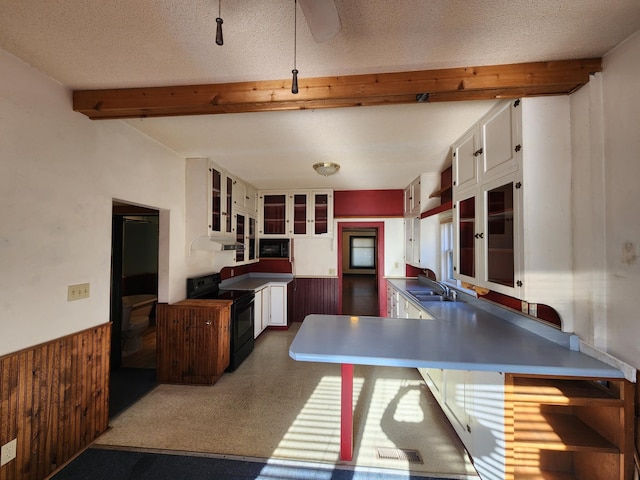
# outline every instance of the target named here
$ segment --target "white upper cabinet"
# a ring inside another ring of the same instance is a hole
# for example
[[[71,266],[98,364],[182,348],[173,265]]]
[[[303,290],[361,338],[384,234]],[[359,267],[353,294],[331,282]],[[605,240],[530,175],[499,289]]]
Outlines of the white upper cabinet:
[[[453,187],[460,191],[477,185],[478,181],[478,156],[480,151],[479,142],[479,127],[476,125],[465,133],[457,142],[452,145]]]
[[[459,192],[477,186],[480,182],[499,177],[517,170],[521,156],[521,116],[518,109],[521,100],[501,102],[452,145],[453,185]]]
[[[501,103],[479,122],[480,142],[480,150],[476,150],[480,168],[480,177],[485,181],[505,175],[518,169],[521,158],[521,116],[519,106],[520,100]]]
[[[186,163],[186,239],[191,249],[200,250],[220,251],[222,243],[242,243],[246,248],[235,251],[233,259],[236,264],[257,261],[257,213],[255,208],[257,192],[255,188],[230,174],[207,158],[187,158]]]
[[[501,102],[476,125],[481,141],[472,156],[476,163],[477,179],[472,182],[472,169],[461,168],[463,159],[471,149],[461,146],[470,141],[467,134],[452,146],[454,180],[453,194],[454,210],[454,266],[456,279],[532,303],[545,303],[555,308],[563,319],[563,328],[571,328],[564,322],[572,318],[571,197],[571,142],[569,128],[569,101],[567,97],[553,96]]]
[[[299,237],[331,237],[333,233],[333,192],[330,188],[320,190],[272,191],[261,191],[258,196],[259,200],[260,222],[259,237],[280,237],[284,238]]]
[[[207,237],[225,240],[234,240],[232,209],[233,180],[227,173],[216,165],[209,158],[188,158],[186,166],[186,196],[187,216],[186,227],[187,241],[191,242],[195,237]]]
[[[440,175],[432,173],[424,173],[415,178],[404,190],[404,217],[411,217],[420,216],[420,214],[434,207],[438,206],[439,202],[438,198],[428,196],[433,192],[438,189],[440,179]]]
[[[234,177],[233,182],[233,188],[232,197],[234,210],[239,211],[244,211],[250,213],[257,213],[257,190],[252,186]]]
[[[219,235],[232,237],[234,232],[232,211],[233,205],[232,199],[234,179],[213,163],[210,163],[209,169],[210,194],[209,225],[209,235],[214,236]]]

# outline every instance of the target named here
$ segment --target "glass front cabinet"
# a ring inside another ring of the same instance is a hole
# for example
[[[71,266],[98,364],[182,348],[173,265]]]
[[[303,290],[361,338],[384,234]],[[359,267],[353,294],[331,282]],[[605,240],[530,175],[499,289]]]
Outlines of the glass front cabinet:
[[[519,101],[501,102],[452,146],[454,183],[454,224],[455,250],[454,273],[457,280],[516,297],[520,297],[522,261],[520,223],[522,197],[521,190],[521,133],[519,109]]]
[[[570,103],[568,97],[552,96],[500,101],[452,146],[454,223],[454,278],[467,287],[471,285],[523,300],[522,305],[532,315],[536,315],[536,304],[551,305],[562,318],[562,328],[571,331],[572,327],[574,296],[572,279],[571,160]]]
[[[239,249],[235,251],[235,259],[236,263],[250,263],[258,259],[257,250],[257,239],[256,235],[257,229],[257,221],[255,213],[241,212],[235,214],[235,235],[236,243],[244,245],[244,249]]]
[[[209,168],[210,182],[211,187],[210,194],[210,204],[209,235],[213,236],[222,234],[232,236],[233,232],[232,200],[233,192],[233,179],[216,166],[212,164]]]
[[[259,235],[263,237],[300,237],[304,236],[323,237],[330,237],[333,233],[333,194],[331,190],[321,190],[315,191],[302,190],[298,191],[284,192],[263,191],[259,193],[260,226]]]
[[[454,215],[456,254],[454,265],[455,277],[464,282],[488,288],[507,295],[516,296],[521,285],[520,274],[522,253],[520,247],[520,207],[521,201],[520,184],[515,174],[485,184],[479,189],[474,189],[456,199],[454,203]]]

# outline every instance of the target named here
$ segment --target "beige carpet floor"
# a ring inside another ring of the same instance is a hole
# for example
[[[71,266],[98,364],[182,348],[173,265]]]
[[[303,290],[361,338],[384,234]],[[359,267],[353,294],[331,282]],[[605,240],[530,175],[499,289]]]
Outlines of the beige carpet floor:
[[[432,395],[415,369],[356,366],[354,374],[354,461],[344,462],[339,460],[340,396],[340,365],[293,361],[288,354],[288,348],[300,324],[295,323],[289,331],[265,331],[256,341],[254,352],[235,372],[226,374],[213,386],[160,385],[132,406],[111,420],[111,428],[95,442],[100,445],[192,452],[250,457],[282,459],[401,470],[411,473],[465,479],[478,477],[466,454],[463,446]],[[378,447],[418,450],[422,463],[399,459],[378,458]]]

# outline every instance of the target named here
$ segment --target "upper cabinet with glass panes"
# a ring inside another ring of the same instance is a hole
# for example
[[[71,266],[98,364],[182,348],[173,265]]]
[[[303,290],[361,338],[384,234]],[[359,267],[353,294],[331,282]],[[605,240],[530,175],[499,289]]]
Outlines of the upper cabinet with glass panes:
[[[297,237],[333,237],[333,192],[330,188],[320,190],[268,191],[259,191],[259,211],[260,215],[258,236],[263,237],[280,237],[284,238]]]
[[[551,304],[556,301],[570,319],[572,312],[568,304],[571,297],[571,220],[570,216],[571,154],[569,110],[569,98],[554,96],[501,101],[452,146],[454,222],[454,276],[460,281],[521,299],[527,302]]]
[[[201,250],[220,251],[221,244],[235,243],[244,245],[244,249],[240,248],[234,252],[234,263],[245,263],[257,261],[257,245],[256,241],[257,221],[257,191],[254,187],[229,173],[208,158],[187,158],[186,163],[186,213],[185,234],[190,250]],[[229,251],[223,255],[232,255]]]

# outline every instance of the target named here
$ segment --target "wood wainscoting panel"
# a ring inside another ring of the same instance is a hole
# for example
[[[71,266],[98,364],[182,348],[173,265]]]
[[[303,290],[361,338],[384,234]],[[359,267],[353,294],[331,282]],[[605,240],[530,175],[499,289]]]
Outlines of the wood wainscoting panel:
[[[324,277],[310,278],[296,277],[291,289],[292,321],[303,321],[306,316],[310,314],[338,314],[339,290],[339,282],[337,277]]]
[[[41,480],[53,472],[103,433],[108,426],[109,378],[109,364],[111,324],[107,323],[86,330],[5,356],[0,357],[0,446],[17,438],[16,458],[0,468],[0,480]]]

